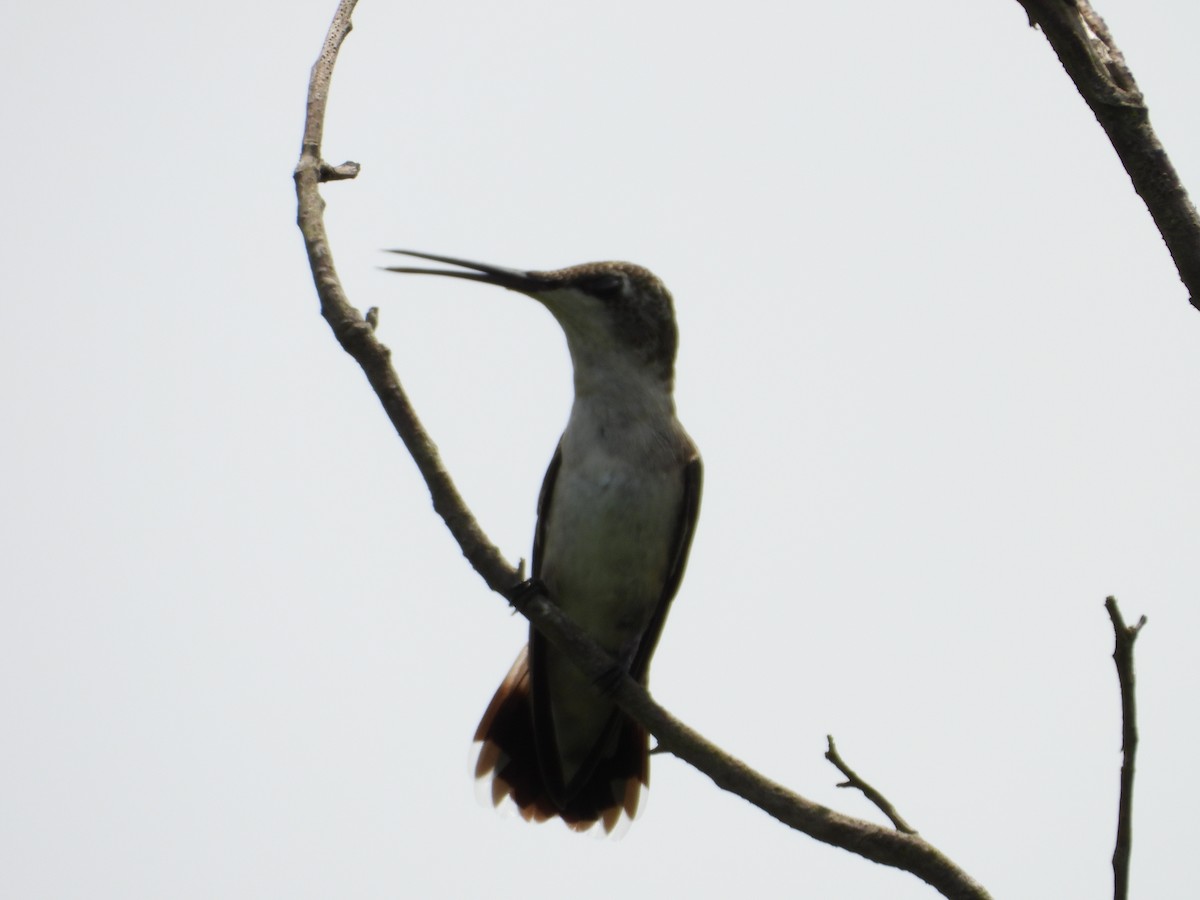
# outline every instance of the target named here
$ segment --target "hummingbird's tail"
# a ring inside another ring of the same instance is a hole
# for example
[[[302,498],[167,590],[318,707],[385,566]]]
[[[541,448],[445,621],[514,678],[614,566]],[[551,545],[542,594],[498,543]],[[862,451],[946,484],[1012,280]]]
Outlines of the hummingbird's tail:
[[[558,816],[573,830],[585,831],[601,821],[606,833],[612,833],[624,817],[631,820],[637,812],[642,786],[648,786],[649,766],[647,734],[641,726],[617,712],[619,733],[610,753],[599,755],[588,776],[572,785],[571,794],[554,798],[539,759],[533,714],[528,646],[521,653],[489,704],[474,737],[481,745],[475,769],[476,779],[491,778],[491,800],[498,807],[509,797],[525,821],[542,822]]]

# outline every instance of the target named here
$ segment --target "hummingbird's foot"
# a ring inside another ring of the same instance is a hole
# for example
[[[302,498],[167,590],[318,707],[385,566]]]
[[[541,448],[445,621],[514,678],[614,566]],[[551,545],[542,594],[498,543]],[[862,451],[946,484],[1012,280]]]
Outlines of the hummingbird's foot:
[[[541,595],[548,597],[548,591],[545,585],[540,579],[531,578],[517,584],[507,592],[506,597],[515,610],[521,611],[535,596]]]

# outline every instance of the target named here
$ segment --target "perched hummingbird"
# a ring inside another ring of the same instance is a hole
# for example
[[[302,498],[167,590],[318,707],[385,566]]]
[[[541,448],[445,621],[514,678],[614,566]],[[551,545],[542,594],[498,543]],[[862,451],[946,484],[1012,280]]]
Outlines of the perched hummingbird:
[[[643,684],[669,608],[682,578],[699,511],[702,469],[698,450],[676,418],[672,387],[678,336],[671,297],[661,281],[645,268],[622,262],[591,263],[553,271],[522,271],[419,252],[391,251],[459,267],[452,269],[390,267],[389,271],[443,275],[498,285],[534,298],[548,309],[565,332],[573,368],[574,398],[567,426],[547,470],[539,497],[531,572],[552,600]],[[543,821],[556,816],[580,832],[600,821],[610,833],[625,814],[632,819],[649,774],[648,741],[644,729],[628,718],[532,627],[528,642],[487,708],[474,738],[482,744],[476,770],[478,779],[491,774],[492,798],[497,805],[510,796],[525,820]]]

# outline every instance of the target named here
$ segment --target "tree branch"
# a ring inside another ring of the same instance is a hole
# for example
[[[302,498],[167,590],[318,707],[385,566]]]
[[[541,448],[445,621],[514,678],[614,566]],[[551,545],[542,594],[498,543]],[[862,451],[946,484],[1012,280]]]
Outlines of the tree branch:
[[[1120,777],[1120,792],[1117,837],[1112,862],[1114,873],[1114,900],[1127,900],[1129,872],[1132,846],[1132,801],[1138,736],[1136,718],[1133,648],[1135,640],[1148,620],[1143,615],[1134,626],[1127,626],[1120,611],[1115,597],[1109,596],[1105,603],[1115,633],[1115,646],[1113,656],[1119,680],[1122,710],[1122,745],[1123,759]]]
[[[1019,0],[1028,14],[1030,24],[1041,28],[1068,74],[1102,126],[1153,219],[1168,248],[1193,306],[1200,310],[1200,218],[1149,120],[1148,108],[1132,74],[1105,23],[1086,0]]]
[[[615,703],[653,734],[661,747],[704,772],[720,787],[746,799],[775,818],[808,835],[871,860],[908,871],[954,900],[987,900],[990,894],[924,839],[846,816],[806,799],[763,777],[670,715],[649,694],[539,591],[518,590],[520,575],[488,539],[461,498],[433,443],[415,414],[391,364],[389,350],[376,338],[370,314],[365,318],[349,302],[338,280],[324,227],[319,184],[336,171],[340,177],[353,177],[350,163],[334,170],[320,159],[323,121],[334,62],[348,32],[356,0],[341,0],[320,56],[312,68],[301,157],[294,174],[298,201],[298,221],[306,246],[322,313],[342,347],[359,363],[428,485],[434,505],[472,566],[492,589],[509,599],[553,645],[568,652],[578,668],[598,685],[606,685]]]

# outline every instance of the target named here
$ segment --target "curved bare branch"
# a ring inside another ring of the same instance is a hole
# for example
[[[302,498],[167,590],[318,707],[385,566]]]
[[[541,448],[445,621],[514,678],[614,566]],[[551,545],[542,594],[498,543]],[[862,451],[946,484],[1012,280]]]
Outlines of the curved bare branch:
[[[334,62],[348,32],[356,0],[341,0],[320,55],[312,70],[301,157],[295,172],[298,203],[298,224],[303,234],[323,315],[340,344],[360,365],[429,487],[434,505],[471,564],[493,590],[508,598],[554,645],[567,651],[580,669],[596,683],[608,686],[615,702],[656,737],[660,746],[704,772],[720,787],[742,797],[779,820],[812,837],[883,864],[909,871],[954,900],[987,900],[990,894],[924,839],[846,816],[806,799],[763,777],[670,715],[574,623],[538,591],[516,591],[520,576],[483,532],[460,496],[434,445],[415,414],[391,363],[389,350],[376,338],[370,310],[365,317],[349,303],[335,270],[323,222],[323,202],[318,191],[321,181],[353,177],[357,164],[331,167],[320,159],[323,121]]]
[[[518,581],[517,572],[486,537],[467,508],[437,450],[411,406],[390,361],[390,350],[376,338],[373,323],[350,304],[337,276],[323,221],[324,202],[318,190],[322,181],[351,177],[357,173],[357,164],[349,163],[333,168],[320,158],[324,118],[334,64],[344,39],[352,29],[351,16],[358,0],[342,0],[336,11],[320,55],[311,72],[301,156],[294,174],[298,201],[298,225],[303,235],[322,313],[342,347],[359,363],[428,485],[434,506],[471,563],[492,589],[504,593]]]

